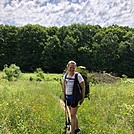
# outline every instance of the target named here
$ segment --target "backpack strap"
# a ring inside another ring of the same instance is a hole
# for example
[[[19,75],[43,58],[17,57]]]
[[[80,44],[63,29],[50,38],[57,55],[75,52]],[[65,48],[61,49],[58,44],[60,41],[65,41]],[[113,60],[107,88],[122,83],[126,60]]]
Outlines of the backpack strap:
[[[75,79],[77,82],[78,83],[79,83],[78,78],[78,73],[75,73]]]
[[[77,83],[80,87],[81,91],[82,90],[81,86],[78,80],[78,73],[76,71],[75,75],[75,79]]]
[[[66,72],[65,77],[66,80],[67,78],[68,72]]]
[[[69,78],[67,77],[68,73],[69,72],[66,72],[65,76],[65,80],[67,84],[67,79],[70,80],[75,80],[75,78]]]

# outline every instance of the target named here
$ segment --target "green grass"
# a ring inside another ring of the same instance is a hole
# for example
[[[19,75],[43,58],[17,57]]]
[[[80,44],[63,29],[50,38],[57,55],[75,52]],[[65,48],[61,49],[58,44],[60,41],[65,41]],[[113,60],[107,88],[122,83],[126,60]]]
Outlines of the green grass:
[[[19,80],[14,82],[9,82],[5,80],[1,80],[0,83],[0,133],[5,134],[24,134],[28,133],[35,134],[40,134],[38,133],[45,134],[54,134],[61,133],[61,132],[63,128],[64,116],[63,111],[60,105],[58,97],[54,96],[50,90],[49,83],[47,82],[25,81],[24,79],[23,81]]]
[[[104,84],[98,85],[91,87],[91,99],[90,101],[86,100],[80,108],[79,111],[79,118],[81,126],[81,127],[83,130],[83,134],[85,133],[86,134],[133,134],[134,130],[134,84],[117,83],[112,85]]]
[[[2,73],[0,73],[0,134],[61,134],[63,130],[64,126],[64,112],[59,103],[59,99],[62,95],[60,82],[59,80],[62,75],[56,74],[45,74],[45,80],[40,82],[36,81],[36,78],[35,74],[23,74],[17,81],[13,81],[9,82],[6,80],[2,79]],[[85,99],[83,104],[79,107],[78,113],[79,125],[82,130],[79,134],[133,134],[134,128],[134,79],[129,79],[113,84],[97,84],[91,86],[91,101]],[[28,81],[31,75],[34,79],[33,81]]]

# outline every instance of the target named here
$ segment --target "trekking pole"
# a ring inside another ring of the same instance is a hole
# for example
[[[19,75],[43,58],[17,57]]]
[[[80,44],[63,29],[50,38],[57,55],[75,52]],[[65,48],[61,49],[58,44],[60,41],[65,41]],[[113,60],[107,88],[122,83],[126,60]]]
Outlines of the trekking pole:
[[[66,100],[64,100],[64,112],[65,120],[64,133],[65,134],[67,133],[67,113],[66,109],[67,111]],[[62,90],[63,93],[63,86],[61,78],[60,79],[60,83]]]
[[[64,134],[68,133],[67,132],[68,130],[69,132],[71,127],[71,123],[70,119],[67,105],[67,101],[66,100],[64,101],[65,105],[65,126],[64,130],[65,128]]]
[[[65,116],[65,121],[64,134],[66,134],[68,129],[69,132],[71,123],[69,115],[69,110],[67,106],[67,100],[64,100],[64,104]],[[60,78],[60,82],[62,89],[62,93],[63,91],[63,87],[62,80]]]
[[[65,125],[64,130],[64,134],[66,134],[67,130],[67,113],[66,109],[67,111],[66,101],[64,101],[65,109]]]

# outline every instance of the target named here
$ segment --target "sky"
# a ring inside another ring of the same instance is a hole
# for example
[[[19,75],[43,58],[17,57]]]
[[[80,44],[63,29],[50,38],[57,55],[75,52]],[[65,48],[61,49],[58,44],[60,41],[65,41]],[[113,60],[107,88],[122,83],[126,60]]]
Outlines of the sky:
[[[134,0],[0,0],[0,24],[5,24],[19,26],[23,26],[27,24],[37,24],[48,27],[53,26],[57,26],[59,27],[65,25],[70,25],[74,23],[87,24],[96,25],[97,24],[101,26],[107,26],[115,24],[123,26],[128,26],[134,28]]]

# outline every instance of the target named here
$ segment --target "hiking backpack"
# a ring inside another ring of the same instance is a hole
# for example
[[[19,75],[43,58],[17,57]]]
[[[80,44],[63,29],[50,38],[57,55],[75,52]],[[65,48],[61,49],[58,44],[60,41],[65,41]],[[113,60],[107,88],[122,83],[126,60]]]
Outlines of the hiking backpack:
[[[86,98],[90,99],[90,95],[89,97],[90,91],[89,81],[88,74],[88,70],[87,72],[86,67],[82,66],[78,66],[76,70],[78,72],[81,74],[85,82],[85,98]]]

